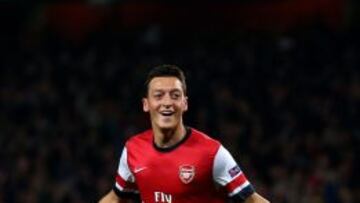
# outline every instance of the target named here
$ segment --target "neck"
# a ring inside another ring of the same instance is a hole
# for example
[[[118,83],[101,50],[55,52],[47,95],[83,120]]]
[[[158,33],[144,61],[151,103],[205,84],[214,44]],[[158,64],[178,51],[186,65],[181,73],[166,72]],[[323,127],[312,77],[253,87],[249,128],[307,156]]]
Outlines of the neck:
[[[164,129],[154,128],[153,126],[154,140],[155,144],[159,147],[165,148],[173,146],[179,142],[184,138],[186,134],[186,130],[183,124],[173,129]]]

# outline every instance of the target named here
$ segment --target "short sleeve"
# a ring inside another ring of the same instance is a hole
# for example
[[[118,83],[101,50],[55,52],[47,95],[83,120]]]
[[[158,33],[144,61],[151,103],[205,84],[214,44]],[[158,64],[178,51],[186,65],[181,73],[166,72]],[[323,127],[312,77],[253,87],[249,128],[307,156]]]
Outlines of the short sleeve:
[[[229,197],[239,198],[244,200],[254,192],[253,186],[251,184],[247,179],[245,175],[234,159],[228,151],[222,146],[220,146],[216,154],[214,159],[213,172],[213,177],[214,181],[225,188],[227,192]]]
[[[124,148],[121,155],[117,172],[115,180],[114,190],[118,195],[123,192],[127,192],[126,193],[130,192],[137,193],[137,188],[135,183],[135,179],[133,174],[129,168],[127,160],[127,150],[125,146]]]

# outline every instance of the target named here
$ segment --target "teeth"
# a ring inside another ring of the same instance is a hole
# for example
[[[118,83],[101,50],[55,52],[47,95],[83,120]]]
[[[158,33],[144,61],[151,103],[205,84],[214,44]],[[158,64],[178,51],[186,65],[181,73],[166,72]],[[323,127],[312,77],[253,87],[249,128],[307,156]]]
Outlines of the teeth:
[[[162,115],[167,116],[172,115],[174,113],[172,112],[161,112]]]

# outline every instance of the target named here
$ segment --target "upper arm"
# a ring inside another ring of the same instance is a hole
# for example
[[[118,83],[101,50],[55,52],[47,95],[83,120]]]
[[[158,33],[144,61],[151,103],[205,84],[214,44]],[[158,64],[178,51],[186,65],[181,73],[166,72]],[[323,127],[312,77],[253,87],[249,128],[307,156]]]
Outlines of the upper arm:
[[[256,192],[254,193],[245,200],[245,203],[271,203],[263,197],[257,193]]]
[[[120,158],[119,164],[115,180],[115,184],[113,189],[117,195],[118,195],[123,192],[128,193],[138,193],[137,188],[135,181],[135,178],[128,164],[127,158],[128,154],[127,152],[127,148],[125,147]]]
[[[131,199],[124,198],[120,197],[116,194],[114,190],[112,190],[104,196],[98,203],[130,203],[132,202]]]
[[[126,201],[122,199],[121,199],[117,196],[113,190],[112,190],[104,196],[99,202],[100,203],[126,203]]]
[[[215,182],[224,187],[227,192],[228,196],[233,199],[238,199],[243,201],[254,193],[254,189],[250,182],[247,179],[245,175],[241,169],[228,151],[222,146],[220,146],[216,154],[214,159],[213,174],[213,178]]]
[[[220,146],[214,160],[213,177],[216,182],[225,187],[226,191],[228,192],[228,196],[233,200],[238,203],[242,202],[249,203],[268,203],[270,202],[257,193],[255,191],[251,183],[247,179],[245,175],[241,169],[228,151],[222,146]]]
[[[118,199],[122,199],[124,202],[124,199],[137,199],[139,198],[139,194],[137,188],[134,175],[133,174],[129,167],[127,158],[128,156],[128,152],[126,147],[124,147],[124,148],[121,155],[117,172],[115,180],[115,183],[111,192],[112,197],[114,194]]]

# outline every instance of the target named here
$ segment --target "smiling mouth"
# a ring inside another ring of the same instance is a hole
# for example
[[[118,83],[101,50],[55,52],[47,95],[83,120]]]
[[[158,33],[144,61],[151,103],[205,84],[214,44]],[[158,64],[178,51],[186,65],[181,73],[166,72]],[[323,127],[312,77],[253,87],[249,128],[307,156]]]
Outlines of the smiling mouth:
[[[176,112],[170,111],[164,111],[159,113],[163,116],[171,116]]]

